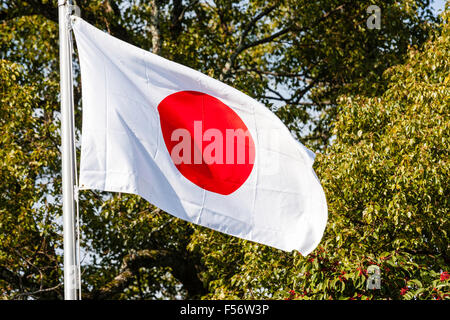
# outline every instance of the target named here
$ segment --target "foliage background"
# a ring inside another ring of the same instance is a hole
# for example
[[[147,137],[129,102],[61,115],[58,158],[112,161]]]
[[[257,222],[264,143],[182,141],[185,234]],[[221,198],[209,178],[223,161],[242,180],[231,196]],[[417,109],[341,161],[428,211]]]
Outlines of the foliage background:
[[[136,196],[89,191],[81,192],[83,299],[163,299],[186,298],[225,299],[449,299],[449,199],[449,49],[448,8],[440,18],[434,17],[428,0],[377,1],[263,1],[185,0],[117,1],[78,1],[84,19],[119,38],[215,77],[258,99],[274,111],[301,141],[318,152],[315,168],[326,192],[329,206],[329,221],[321,245],[309,256],[303,257],[296,252],[289,253],[235,238],[183,222],[163,212]],[[60,173],[58,38],[56,1],[3,1],[0,6],[1,90],[0,121],[0,297],[4,299],[62,299],[62,284],[61,178]],[[372,291],[365,290],[367,266],[378,264],[382,271],[382,290]],[[371,4],[380,5],[382,12],[382,29],[368,30],[366,8]],[[78,67],[76,63],[76,126],[80,127],[81,111]]]

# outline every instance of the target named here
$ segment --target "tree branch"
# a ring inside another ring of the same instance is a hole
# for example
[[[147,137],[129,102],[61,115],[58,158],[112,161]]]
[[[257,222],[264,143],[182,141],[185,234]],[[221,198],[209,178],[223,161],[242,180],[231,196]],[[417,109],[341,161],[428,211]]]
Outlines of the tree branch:
[[[289,23],[286,27],[276,32],[271,35],[261,39],[245,44],[244,41],[249,31],[245,32],[246,30],[250,30],[248,26],[245,28],[238,45],[235,51],[233,52],[222,70],[222,75],[221,73],[220,80],[221,80],[230,74],[231,70],[234,66],[237,58],[240,54],[250,48],[263,44],[268,43],[294,30],[298,32],[304,31],[308,28],[304,27],[300,28],[296,27],[295,23]],[[313,23],[315,25],[322,22],[334,13],[342,9],[345,5],[344,3],[336,8],[328,12],[323,15]],[[257,22],[260,18],[256,19],[259,15],[250,21],[253,22],[255,19]]]
[[[150,11],[151,9],[150,18],[150,23],[149,30],[151,35],[152,43],[152,53],[156,54],[160,54],[161,48],[161,37],[159,21],[159,1],[157,0],[150,0]]]
[[[28,292],[18,293],[13,296],[12,299],[16,299],[14,298],[19,297],[34,296],[43,293],[49,293],[47,292],[57,291],[62,285],[62,283],[59,284],[53,287],[43,289],[43,288],[40,289],[36,291],[30,292]],[[60,293],[59,295],[61,296]]]
[[[260,70],[253,68],[249,69],[244,69],[234,70],[233,73],[243,73],[254,72],[258,74],[264,75],[268,75],[276,77],[280,77],[297,78],[305,81],[309,79],[305,78],[303,74],[296,73],[280,72],[268,71]]]
[[[278,6],[280,1],[276,1],[274,5],[268,7],[253,18],[247,25],[243,31],[240,38],[239,45],[237,46],[241,46],[244,43],[245,39],[250,31],[260,19],[267,15],[271,12]]]
[[[131,253],[124,257],[120,272],[112,281],[96,292],[87,295],[86,297],[94,299],[105,299],[112,298],[120,293],[134,281],[140,268],[145,267],[171,267],[173,276],[179,280],[183,285],[189,296],[199,296],[207,292],[197,275],[196,263],[185,255],[179,252],[174,252],[167,250],[141,250]]]

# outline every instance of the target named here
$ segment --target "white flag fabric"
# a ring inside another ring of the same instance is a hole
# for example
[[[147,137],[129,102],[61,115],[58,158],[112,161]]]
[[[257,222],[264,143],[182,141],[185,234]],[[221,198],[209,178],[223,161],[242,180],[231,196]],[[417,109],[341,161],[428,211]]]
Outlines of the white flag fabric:
[[[83,118],[82,129],[80,175],[80,189],[90,189],[137,194],[161,209],[181,219],[231,235],[287,251],[297,250],[303,255],[310,253],[321,240],[327,222],[327,206],[324,192],[313,169],[314,154],[293,138],[290,132],[278,118],[263,105],[240,91],[190,68],[168,60],[115,38],[89,24],[79,17],[72,17],[72,26],[75,34],[81,69]]]

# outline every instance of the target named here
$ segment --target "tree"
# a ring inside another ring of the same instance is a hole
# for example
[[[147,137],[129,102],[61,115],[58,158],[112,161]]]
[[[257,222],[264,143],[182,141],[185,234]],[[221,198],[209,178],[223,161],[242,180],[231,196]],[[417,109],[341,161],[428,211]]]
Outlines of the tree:
[[[228,83],[272,107],[295,134],[318,148],[326,147],[331,136],[331,122],[336,116],[336,99],[339,94],[353,92],[372,96],[384,91],[386,82],[380,75],[391,65],[402,62],[408,45],[420,45],[428,36],[433,22],[426,0],[384,1],[382,9],[384,17],[381,31],[365,29],[367,2],[322,0],[318,2],[302,1],[201,1],[195,0],[99,1],[78,1],[84,19],[116,37],[191,67]],[[62,297],[61,260],[61,184],[59,152],[58,57],[57,1],[37,0],[32,1],[10,0],[1,2],[0,21],[2,88],[0,112],[2,132],[0,166],[2,198],[0,210],[0,291],[3,298],[58,298]],[[257,263],[267,266],[272,263],[273,273],[258,284],[252,283],[255,295],[264,292],[265,296],[281,297],[289,277],[288,265],[279,259],[302,261],[264,246],[251,254],[256,245],[183,222],[171,217],[136,196],[93,192],[89,191],[80,194],[83,253],[83,290],[85,298],[138,298],[222,296],[252,297],[237,273],[243,271],[258,275]],[[76,105],[76,126],[80,127],[81,112],[79,75],[76,63],[75,99]],[[226,289],[232,281],[241,291],[230,295]]]
[[[324,237],[319,247],[307,257],[280,252],[252,243],[240,246],[237,241],[225,239],[219,242],[214,234],[197,229],[192,245],[202,252],[207,269],[205,276],[215,275],[211,282],[210,298],[257,298],[318,299],[450,299],[450,286],[448,272],[450,260],[449,233],[449,201],[450,99],[450,29],[447,23],[450,16],[447,8],[441,31],[421,50],[410,48],[405,64],[391,68],[385,72],[384,79],[389,82],[388,89],[379,97],[343,96],[339,105],[339,115],[334,128],[335,142],[325,153],[318,156],[316,168],[328,199],[329,219]],[[367,270],[370,265],[377,265],[381,270],[381,290],[366,290]]]
[[[57,85],[50,81],[41,81],[33,85],[29,84],[20,65],[2,60],[0,66],[2,77],[2,88],[0,118],[1,135],[0,142],[0,177],[1,181],[0,188],[1,196],[0,205],[0,292],[3,297],[18,298],[25,298],[32,292],[43,298],[53,298],[58,297],[57,289],[61,287],[61,257],[56,253],[61,244],[61,230],[54,222],[54,217],[60,214],[60,206],[49,199],[54,191],[53,176],[59,173],[57,133],[57,127],[53,120],[52,99],[46,100],[48,96],[57,96]]]
[[[447,8],[441,32],[420,51],[415,48],[410,49],[406,63],[388,70],[384,76],[389,82],[389,88],[381,97],[371,98],[358,96],[345,98],[341,101],[340,115],[335,127],[336,141],[328,153],[319,159],[319,173],[326,188],[330,207],[330,223],[327,230],[327,238],[323,243],[326,254],[316,270],[327,260],[340,262],[336,272],[343,271],[347,274],[341,294],[349,295],[361,289],[360,281],[369,264],[380,265],[383,275],[382,290],[368,295],[372,297],[396,298],[449,298],[449,281],[441,281],[439,274],[447,270],[450,263],[449,231],[449,191],[450,107],[450,63],[450,29],[447,24],[450,13]]]

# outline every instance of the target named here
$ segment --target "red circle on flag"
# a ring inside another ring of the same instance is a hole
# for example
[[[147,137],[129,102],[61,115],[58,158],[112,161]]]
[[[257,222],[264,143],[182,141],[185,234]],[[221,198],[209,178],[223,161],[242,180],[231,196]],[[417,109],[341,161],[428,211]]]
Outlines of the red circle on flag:
[[[190,181],[200,187],[209,191],[224,195],[230,194],[240,188],[252,172],[255,158],[255,147],[253,139],[246,125],[235,111],[213,96],[195,91],[181,91],[170,95],[163,99],[158,106],[161,128],[165,144],[173,162],[181,174]]]

